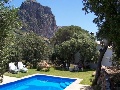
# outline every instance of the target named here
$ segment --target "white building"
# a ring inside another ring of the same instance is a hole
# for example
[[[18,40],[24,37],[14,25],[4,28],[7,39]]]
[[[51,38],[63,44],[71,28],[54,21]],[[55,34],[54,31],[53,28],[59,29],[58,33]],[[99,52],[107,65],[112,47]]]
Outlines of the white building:
[[[112,58],[113,52],[111,47],[108,47],[104,55],[103,59],[101,63],[103,66],[111,66],[112,64]],[[97,50],[100,50],[102,48],[100,42],[101,41],[97,41],[98,47],[97,45]]]
[[[104,55],[103,59],[101,63],[101,65],[106,66],[112,66],[112,56],[113,52],[111,47],[108,47]],[[75,63],[78,63],[80,60],[80,54],[81,53],[77,52],[74,57],[75,57]],[[96,49],[99,50],[102,48],[102,47],[100,43],[100,41],[95,41],[97,42],[97,46]],[[96,68],[97,64],[93,63],[90,63],[90,67],[92,68]]]

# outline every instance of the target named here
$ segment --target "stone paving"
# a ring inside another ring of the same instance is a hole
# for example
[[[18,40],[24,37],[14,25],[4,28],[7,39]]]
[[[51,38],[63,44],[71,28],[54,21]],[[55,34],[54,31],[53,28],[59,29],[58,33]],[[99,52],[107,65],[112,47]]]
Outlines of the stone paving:
[[[5,84],[11,82],[17,81],[19,78],[6,76],[3,76],[3,81],[4,82],[0,83],[0,85]]]

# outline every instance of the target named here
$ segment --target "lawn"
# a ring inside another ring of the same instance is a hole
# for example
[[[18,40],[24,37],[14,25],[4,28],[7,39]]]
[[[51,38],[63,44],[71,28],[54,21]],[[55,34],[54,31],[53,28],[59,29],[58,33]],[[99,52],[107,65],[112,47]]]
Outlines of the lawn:
[[[79,84],[90,85],[91,84],[90,79],[91,78],[93,78],[91,76],[94,71],[91,70],[87,71],[89,70],[85,70],[82,72],[76,72],[64,71],[56,70],[52,68],[51,68],[49,72],[37,71],[35,70],[37,69],[29,69],[27,73],[20,73],[20,72],[17,74],[12,74],[7,72],[3,75],[5,75],[13,77],[17,77],[18,78],[23,77],[29,75],[36,74],[37,73],[51,75],[61,76],[65,77],[78,78],[83,79],[83,81]]]

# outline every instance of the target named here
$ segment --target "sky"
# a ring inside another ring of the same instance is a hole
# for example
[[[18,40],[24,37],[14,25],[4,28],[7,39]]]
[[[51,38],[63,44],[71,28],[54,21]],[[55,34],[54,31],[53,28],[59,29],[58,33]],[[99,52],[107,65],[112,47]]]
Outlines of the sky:
[[[82,1],[83,0],[37,0],[37,2],[44,6],[46,6],[50,7],[53,14],[54,14],[57,26],[68,26],[72,25],[79,26],[83,29],[88,30],[86,31],[92,32],[96,34],[98,27],[97,29],[96,24],[93,23],[93,20],[96,16],[92,13],[88,13],[90,14],[85,15],[85,11],[82,11],[83,6]],[[13,5],[15,7],[20,7],[20,5],[26,0],[11,0],[10,6],[11,5]]]

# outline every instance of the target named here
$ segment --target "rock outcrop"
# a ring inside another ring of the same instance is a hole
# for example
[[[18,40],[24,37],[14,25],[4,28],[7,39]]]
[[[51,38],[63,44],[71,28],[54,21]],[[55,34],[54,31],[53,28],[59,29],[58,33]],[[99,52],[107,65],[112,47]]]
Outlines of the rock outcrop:
[[[52,13],[51,8],[47,7],[48,6],[43,6],[35,0],[27,0],[21,4],[20,8],[19,13],[18,12],[21,22],[22,20],[23,25],[22,30],[28,31],[32,31],[39,35],[47,38],[51,38],[53,36],[57,29],[56,20],[55,22],[55,17]]]
[[[102,67],[101,70],[102,68],[101,73],[98,80],[97,84],[99,85],[99,89],[97,90],[120,90],[120,67],[114,67],[116,66],[112,67],[114,66],[110,67]]]

